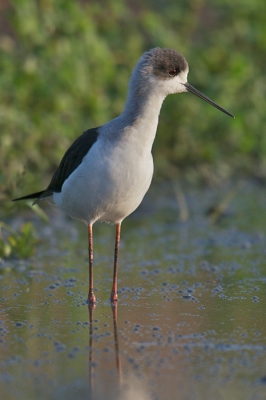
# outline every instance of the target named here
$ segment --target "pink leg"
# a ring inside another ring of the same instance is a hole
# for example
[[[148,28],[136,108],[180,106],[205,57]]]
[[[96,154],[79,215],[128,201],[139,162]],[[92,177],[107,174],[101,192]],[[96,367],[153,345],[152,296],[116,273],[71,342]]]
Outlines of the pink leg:
[[[117,285],[118,265],[118,257],[120,240],[121,224],[121,223],[117,224],[116,225],[116,235],[115,246],[114,261],[113,280],[111,295],[111,301],[114,302],[118,300],[117,289]]]
[[[89,224],[88,227],[88,242],[89,262],[89,287],[88,300],[89,304],[96,303],[96,298],[93,292],[93,235],[92,224]]]

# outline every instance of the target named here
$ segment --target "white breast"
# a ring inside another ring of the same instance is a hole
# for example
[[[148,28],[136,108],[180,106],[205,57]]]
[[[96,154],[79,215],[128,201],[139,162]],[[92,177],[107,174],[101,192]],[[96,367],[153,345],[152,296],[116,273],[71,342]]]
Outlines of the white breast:
[[[82,220],[87,223],[92,223],[98,220],[113,223],[121,222],[124,218],[133,212],[141,202],[150,185],[153,173],[153,162],[151,152],[139,152],[138,150],[130,140],[123,140],[111,141],[111,146],[109,141],[100,137],[92,147],[79,166],[69,177],[63,184],[61,193],[54,193],[54,202],[63,210],[69,214],[73,218]]]

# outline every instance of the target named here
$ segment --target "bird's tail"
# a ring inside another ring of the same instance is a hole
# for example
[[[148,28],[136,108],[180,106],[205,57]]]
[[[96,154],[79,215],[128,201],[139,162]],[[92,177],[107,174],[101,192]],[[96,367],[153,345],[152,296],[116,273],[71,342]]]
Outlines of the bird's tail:
[[[43,191],[38,192],[31,194],[18,198],[11,200],[14,201],[24,200],[31,199],[36,199],[33,204],[34,204],[40,200],[41,200],[46,197],[50,196],[52,193],[52,191],[43,190]]]

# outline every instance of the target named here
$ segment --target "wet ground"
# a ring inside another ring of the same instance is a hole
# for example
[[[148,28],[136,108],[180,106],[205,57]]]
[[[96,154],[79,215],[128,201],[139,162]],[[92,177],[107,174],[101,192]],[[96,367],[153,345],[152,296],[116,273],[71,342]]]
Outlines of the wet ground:
[[[1,399],[65,399],[136,399],[141,400],[251,399],[258,400],[266,398],[266,213],[265,189],[244,182],[236,192],[226,208],[226,215],[213,224],[206,216],[206,210],[222,201],[232,189],[226,188],[215,190],[185,190],[185,204],[189,212],[188,221],[180,221],[180,208],[172,187],[153,187],[140,209],[123,223],[119,277],[119,301],[117,307],[111,306],[108,300],[111,288],[114,227],[105,225],[95,226],[95,292],[98,300],[95,309],[89,309],[86,303],[88,280],[86,226],[66,218],[53,209],[50,226],[37,220],[33,213],[26,215],[34,218],[40,240],[36,255],[29,260],[3,261],[0,266],[1,313],[0,318],[0,387]]]

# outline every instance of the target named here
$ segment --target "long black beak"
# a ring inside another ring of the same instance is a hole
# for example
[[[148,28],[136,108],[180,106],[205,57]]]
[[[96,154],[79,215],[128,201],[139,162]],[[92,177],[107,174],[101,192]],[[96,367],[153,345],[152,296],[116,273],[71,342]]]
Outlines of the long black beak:
[[[196,95],[219,110],[228,115],[234,118],[234,116],[230,113],[224,109],[222,108],[198,90],[187,82],[183,85],[186,87],[187,91]]]

